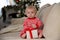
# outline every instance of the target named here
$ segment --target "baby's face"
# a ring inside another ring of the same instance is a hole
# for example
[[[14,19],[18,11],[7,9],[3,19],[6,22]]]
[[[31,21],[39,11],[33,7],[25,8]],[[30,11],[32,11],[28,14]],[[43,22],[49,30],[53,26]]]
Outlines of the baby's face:
[[[34,9],[27,9],[26,12],[27,17],[31,18],[35,17],[36,13]]]

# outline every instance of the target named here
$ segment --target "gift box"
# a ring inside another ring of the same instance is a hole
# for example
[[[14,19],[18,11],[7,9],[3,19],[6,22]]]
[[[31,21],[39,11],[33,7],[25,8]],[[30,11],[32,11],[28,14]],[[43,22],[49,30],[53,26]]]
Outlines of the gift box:
[[[35,28],[35,30],[28,30],[26,31],[27,39],[38,38],[38,32]]]

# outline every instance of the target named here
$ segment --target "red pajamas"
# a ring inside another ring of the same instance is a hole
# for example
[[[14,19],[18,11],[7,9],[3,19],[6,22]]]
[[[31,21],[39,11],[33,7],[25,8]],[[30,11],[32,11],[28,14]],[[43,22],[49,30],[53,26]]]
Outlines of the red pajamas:
[[[20,37],[22,37],[23,34],[26,34],[26,31],[29,29],[32,30],[32,29],[38,29],[38,34],[41,34],[42,35],[42,30],[39,29],[42,26],[42,23],[41,20],[38,18],[37,17],[34,17],[34,18],[28,18],[24,21],[23,26],[25,28],[20,32]],[[36,25],[36,28],[34,28],[32,27],[32,24]],[[38,36],[39,36],[39,35]]]

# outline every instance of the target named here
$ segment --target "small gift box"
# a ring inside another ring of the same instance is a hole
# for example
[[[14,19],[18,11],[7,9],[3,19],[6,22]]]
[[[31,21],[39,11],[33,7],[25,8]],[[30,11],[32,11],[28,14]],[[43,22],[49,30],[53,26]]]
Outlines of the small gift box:
[[[35,30],[28,30],[26,31],[27,39],[38,38],[38,32],[35,28]]]

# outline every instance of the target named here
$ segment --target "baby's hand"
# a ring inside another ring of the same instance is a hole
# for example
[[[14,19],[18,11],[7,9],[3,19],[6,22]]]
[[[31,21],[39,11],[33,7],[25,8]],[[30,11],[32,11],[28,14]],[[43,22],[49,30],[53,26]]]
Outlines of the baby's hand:
[[[31,25],[33,26],[31,27],[36,28],[36,25],[34,24]]]
[[[22,38],[25,38],[26,34],[24,34],[23,33]]]
[[[39,35],[39,38],[43,37],[42,36],[42,35],[43,34]]]
[[[41,38],[43,34],[42,31],[41,33],[40,31],[39,38]]]

